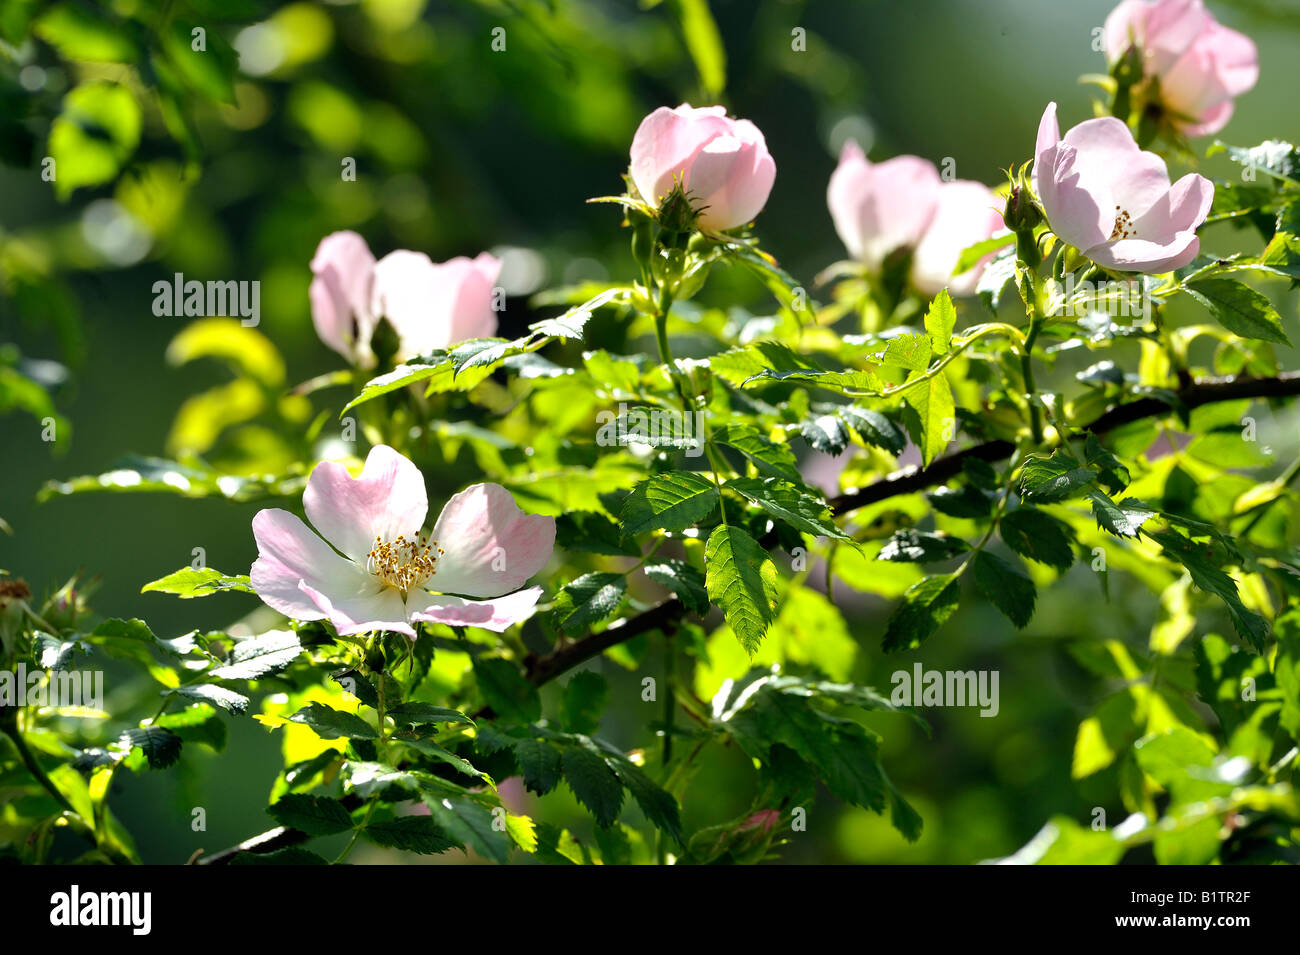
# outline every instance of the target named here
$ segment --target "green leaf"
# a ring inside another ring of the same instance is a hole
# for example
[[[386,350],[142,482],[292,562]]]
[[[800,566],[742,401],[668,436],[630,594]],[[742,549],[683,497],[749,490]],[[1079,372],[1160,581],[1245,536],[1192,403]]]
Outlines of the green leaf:
[[[672,836],[678,843],[682,842],[679,806],[672,795],[652,781],[649,776],[624,755],[605,744],[599,744],[606,764],[633,797],[641,811],[653,825]]]
[[[441,853],[462,846],[448,836],[430,816],[400,816],[389,820],[371,822],[361,830],[361,834],[370,841],[380,846],[429,855]]]
[[[518,666],[503,657],[474,657],[473,667],[480,694],[499,717],[515,722],[532,723],[541,717],[541,703],[536,686],[527,681]]]
[[[1281,319],[1268,297],[1236,280],[1221,278],[1209,278],[1190,282],[1184,287],[1185,291],[1207,308],[1219,323],[1235,334],[1243,338],[1290,344],[1282,326]]]
[[[980,551],[974,558],[974,577],[977,588],[1006,616],[1019,628],[1026,626],[1031,619],[1036,601],[1036,589],[1032,581],[1018,568],[999,557],[986,551]]]
[[[134,63],[140,54],[125,28],[74,3],[61,3],[44,13],[34,25],[33,32],[56,49],[65,60],[120,63]]]
[[[889,620],[882,648],[889,651],[916,647],[935,632],[957,609],[959,597],[959,587],[955,575],[948,574],[925,577],[907,590]]]
[[[267,631],[256,637],[240,641],[233,645],[228,662],[207,672],[207,676],[217,679],[230,679],[253,680],[285,668],[304,651],[296,632],[286,630]]]
[[[956,311],[947,290],[943,289],[932,301],[924,319],[924,326],[929,337],[932,353],[936,355],[948,353],[956,319]]]
[[[917,413],[921,430],[921,447],[923,463],[926,467],[945,450],[955,433],[955,405],[952,393],[944,372],[939,371],[906,392],[906,400]]]
[[[569,732],[588,734],[595,731],[609,699],[609,686],[605,678],[598,673],[589,670],[576,673],[565,686],[561,704],[562,723]]]
[[[142,127],[141,109],[128,87],[100,81],[80,84],[64,96],[62,111],[50,127],[49,152],[55,163],[55,189],[60,198],[67,198],[76,188],[101,185],[114,179],[138,146]]]
[[[672,591],[688,611],[702,615],[708,612],[709,602],[705,579],[699,570],[684,561],[669,559],[646,565],[644,571],[647,577]]]
[[[1023,505],[1015,510],[1004,514],[999,523],[998,529],[1003,540],[1011,549],[1022,556],[1062,570],[1068,569],[1075,559],[1067,526],[1060,521],[1035,507]]]
[[[1050,456],[1032,455],[1024,462],[1019,479],[1021,496],[1026,499],[1045,503],[1056,502],[1075,495],[1097,478],[1097,472],[1091,468],[1081,466],[1078,461],[1066,452],[1058,450]]]
[[[584,632],[616,612],[626,594],[627,578],[623,574],[604,572],[587,573],[563,587],[554,604],[554,615],[563,630],[570,635]]]
[[[480,770],[467,760],[457,755],[429,738],[411,733],[398,734],[397,739],[432,759],[450,766],[458,772],[468,776],[479,778],[494,786],[493,780],[488,774]]]
[[[775,566],[766,553],[750,535],[738,527],[719,525],[711,534],[706,546],[706,586],[710,599],[722,610],[724,617],[743,647],[752,655],[758,648],[773,618],[777,592]]]
[[[564,747],[561,761],[564,779],[580,803],[590,811],[599,826],[606,827],[613,824],[622,806],[624,795],[624,788],[602,757],[581,746]]]
[[[493,825],[494,817],[487,808],[469,798],[461,797],[445,797],[430,793],[426,793],[424,799],[437,826],[449,837],[487,859],[502,864],[507,863],[512,846],[511,840],[506,832],[497,830]]]
[[[189,599],[206,596],[223,591],[235,591],[255,594],[247,575],[228,576],[212,568],[199,568],[186,567],[143,586],[141,592],[157,592],[175,595],[183,599]]]
[[[211,706],[198,704],[177,712],[163,714],[152,724],[172,731],[185,743],[203,743],[219,753],[224,750],[228,736],[226,724]]]
[[[962,275],[975,267],[985,257],[1015,242],[1016,238],[1015,233],[1008,233],[980,241],[962,251],[953,269],[953,276]]]
[[[320,703],[313,702],[290,716],[289,721],[306,725],[322,738],[329,740],[341,738],[358,739],[378,739],[378,734],[375,729],[355,714],[340,711]]]
[[[850,438],[846,423],[839,414],[826,413],[812,415],[800,422],[800,434],[814,450],[831,455],[839,455],[847,448]]]
[[[718,504],[717,487],[705,476],[696,472],[672,471],[652,478],[637,485],[624,501],[620,521],[625,536],[634,536],[649,530],[662,530],[678,532],[695,525],[710,515]]]
[[[338,799],[301,794],[287,794],[265,810],[281,825],[300,830],[312,836],[326,836],[350,830],[353,826],[351,815]]]
[[[884,351],[878,360],[882,365],[890,367],[900,367],[909,371],[922,372],[928,367],[931,356],[931,340],[924,334],[905,334],[889,338]]]
[[[389,708],[386,712],[399,725],[423,725],[441,723],[463,723],[473,726],[475,722],[462,712],[420,701],[409,701]]]
[[[713,431],[712,436],[714,442],[737,450],[753,463],[760,473],[770,476],[799,480],[799,475],[794,455],[788,445],[771,441],[750,425],[725,425]]]
[[[157,726],[125,730],[118,738],[117,745],[125,749],[141,749],[151,769],[164,769],[176,763],[180,756],[182,745],[181,737],[170,730]]]
[[[1211,148],[1210,154],[1220,151],[1226,151],[1228,158],[1254,171],[1262,172],[1274,178],[1300,186],[1300,152],[1291,143],[1277,140],[1269,140],[1249,148],[1229,146],[1217,140]]]
[[[968,549],[967,543],[961,539],[947,535],[920,531],[910,528],[898,531],[886,542],[875,558],[882,561],[926,563],[946,561],[963,553]]]
[[[711,13],[707,0],[672,0],[684,36],[687,49],[697,68],[705,98],[711,101],[720,98],[726,86],[726,57],[722,37]],[[651,201],[658,197],[644,197]]]
[[[250,701],[249,697],[223,687],[211,684],[192,684],[178,687],[171,692],[189,699],[206,703],[210,703],[232,713],[241,713],[245,711]]]
[[[161,46],[167,57],[187,84],[209,99],[227,105],[235,105],[234,79],[238,66],[238,56],[218,30],[200,25],[184,17],[172,19],[161,31]],[[202,49],[195,49],[197,29],[202,29]]]
[[[1117,502],[1101,491],[1095,490],[1087,493],[1092,502],[1092,511],[1099,526],[1115,536],[1136,538],[1143,524],[1156,515],[1155,509],[1135,498],[1128,498]]]
[[[902,453],[906,444],[906,437],[903,431],[893,422],[878,410],[847,405],[839,407],[839,413],[845,421],[858,435],[864,443],[878,447],[897,455]]]
[[[1259,614],[1247,608],[1241,601],[1235,580],[1212,562],[1206,553],[1209,549],[1198,545],[1173,529],[1145,533],[1161,546],[1164,554],[1182,565],[1187,571],[1193,583],[1202,590],[1218,596],[1226,606],[1237,633],[1257,651],[1263,651],[1268,634],[1268,624]]]
[[[885,387],[875,372],[867,370],[828,371],[824,370],[779,370],[765,369],[742,382],[742,386],[747,386],[753,382],[793,382],[810,385],[853,397],[866,397],[879,396]]]
[[[823,536],[839,540],[852,540],[851,536],[842,531],[834,522],[829,509],[823,501],[787,482],[774,478],[759,479],[749,478],[737,478],[726,483],[725,487],[735,491],[773,516],[798,530],[817,536]]]
[[[547,741],[539,739],[524,739],[514,745],[514,754],[521,768],[523,780],[526,788],[539,795],[545,795],[555,788],[561,777],[561,751]]]

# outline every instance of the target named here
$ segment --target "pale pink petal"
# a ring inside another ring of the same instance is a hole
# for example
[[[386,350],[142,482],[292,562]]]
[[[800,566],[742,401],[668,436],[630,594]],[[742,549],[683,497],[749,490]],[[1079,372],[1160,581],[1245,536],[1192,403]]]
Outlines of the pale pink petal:
[[[980,183],[958,180],[943,184],[940,190],[937,213],[914,251],[912,262],[912,282],[919,290],[928,295],[935,295],[942,287],[959,296],[971,295],[984,267],[992,256],[987,256],[961,276],[953,276],[953,270],[962,252],[967,248],[990,237],[1003,228],[997,200],[991,189]]]
[[[1078,153],[1073,147],[1061,143],[1043,152],[1040,162],[1045,165],[1039,170],[1038,193],[1052,231],[1075,248],[1086,249],[1109,239],[1115,220],[1112,198],[1107,183],[1085,184],[1076,168]]]
[[[634,136],[631,148],[630,173],[634,183],[644,199],[653,206],[672,188],[674,176],[683,173],[689,163],[712,138],[729,132],[724,107],[718,106],[696,109],[683,104],[675,109],[660,107],[643,119]]]
[[[391,541],[402,535],[411,540],[418,537],[427,514],[427,499],[423,476],[414,464],[390,447],[380,445],[371,449],[360,476],[354,479],[342,464],[322,461],[312,472],[303,495],[304,507],[311,522],[330,543],[361,566],[366,566],[368,553],[379,539]]]
[[[381,258],[375,266],[372,309],[376,316],[385,316],[403,343],[399,361],[416,354],[426,354],[438,345],[423,347],[429,342],[447,337],[433,328],[438,289],[437,274],[434,264],[426,254],[409,250],[397,250]]]
[[[1134,44],[1140,45],[1145,32],[1146,13],[1149,5],[1145,0],[1125,0],[1112,10],[1105,20],[1103,28],[1103,41],[1108,62],[1115,62]]]
[[[859,213],[859,197],[869,189],[872,178],[871,165],[855,141],[847,140],[842,148],[837,166],[830,178],[827,191],[827,204],[837,233],[852,257],[861,260],[864,246],[864,241]]]
[[[304,581],[299,584],[300,589],[315,605],[341,636],[374,631],[394,631],[415,638],[416,632],[409,622],[400,592],[383,584],[378,578],[366,574],[366,579],[360,580],[352,590],[335,587],[325,590],[315,588]]]
[[[300,584],[307,582],[318,590],[345,592],[362,586],[366,579],[374,579],[358,565],[336,553],[295,515],[282,509],[263,509],[254,516],[252,526],[259,554],[250,571],[251,585],[265,603],[286,616],[301,620],[319,620],[326,615],[300,589]]]
[[[310,265],[313,275],[309,293],[313,322],[321,341],[350,360],[364,364],[371,363],[370,342],[374,324],[370,309],[370,292],[375,261],[364,239],[354,231],[340,231],[326,236],[319,244]]]
[[[1139,272],[1149,274],[1161,274],[1178,269],[1192,261],[1199,252],[1200,242],[1194,231],[1179,232],[1163,242],[1137,238],[1118,240],[1085,250],[1085,254],[1097,264],[1120,271]]]
[[[533,587],[487,601],[472,601],[440,594],[413,593],[408,597],[407,610],[412,620],[439,623],[451,626],[470,626],[500,632],[531,617],[542,594],[542,587]]]
[[[1189,173],[1181,178],[1135,225],[1138,236],[1165,235],[1187,231],[1193,231],[1204,222],[1213,201],[1214,187],[1210,181],[1197,174]]]
[[[1200,115],[1200,122],[1183,127],[1183,132],[1190,137],[1197,137],[1215,134],[1225,127],[1234,113],[1234,102],[1227,101],[1205,111]]]
[[[480,598],[496,597],[517,590],[549,561],[554,548],[555,524],[554,518],[527,514],[519,508],[509,491],[497,484],[487,483],[472,486],[452,497],[440,514],[432,536],[442,550],[434,575],[424,582],[424,587],[442,592]]]
[[[501,261],[483,252],[474,261],[464,257],[457,257],[437,266],[440,289],[437,309],[445,314],[443,320],[448,330],[445,346],[476,338],[491,337],[496,334],[498,322],[494,307],[494,288],[501,269]]]
[[[1180,57],[1214,21],[1205,10],[1201,0],[1158,0],[1149,7],[1145,24],[1145,33],[1141,45],[1147,61],[1146,71],[1161,75],[1168,71]]]

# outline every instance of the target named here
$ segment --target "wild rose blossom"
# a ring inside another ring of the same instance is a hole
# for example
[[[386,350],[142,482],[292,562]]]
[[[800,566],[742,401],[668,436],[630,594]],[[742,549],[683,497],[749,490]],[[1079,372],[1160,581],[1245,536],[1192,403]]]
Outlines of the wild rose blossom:
[[[728,118],[722,106],[695,108],[684,104],[674,109],[661,106],[642,120],[632,140],[630,176],[642,198],[656,209],[663,196],[671,191],[679,177],[693,208],[699,212],[698,226],[720,232],[750,223],[764,207],[774,183],[776,168],[760,130],[749,120]]]
[[[1060,136],[1055,103],[1048,104],[1038,130],[1032,183],[1053,232],[1099,265],[1117,270],[1158,274],[1180,268],[1195,258],[1201,245],[1195,230],[1204,222],[1214,196],[1213,184],[1197,174],[1187,174],[1171,186],[1166,166],[1160,156],[1140,149],[1126,124],[1112,116],[1087,120]]]
[[[852,257],[878,273],[889,255],[901,249],[913,249],[911,279],[918,291],[931,295],[946,287],[955,295],[969,295],[974,289],[987,259],[956,278],[951,273],[964,249],[992,236],[1003,227],[996,197],[987,186],[968,180],[943,181],[933,162],[907,154],[875,164],[869,161],[855,141],[846,142],[828,186],[827,202],[837,232]]]
[[[297,516],[282,509],[261,509],[251,522],[259,553],[250,573],[252,586],[267,605],[296,620],[328,620],[341,635],[388,629],[415,638],[417,621],[477,627],[500,632],[531,616],[543,588],[519,589],[551,559],[555,536],[555,519],[523,512],[506,489],[494,483],[476,484],[450,498],[429,535],[420,533],[429,509],[423,477],[412,462],[386,445],[372,448],[360,476],[354,479],[340,463],[323,462],[312,472],[302,499],[314,531]]]
[[[1103,42],[1108,59],[1114,64],[1134,46],[1140,53],[1144,77],[1157,81],[1160,100],[1177,126],[1190,136],[1211,135],[1224,127],[1234,111],[1234,99],[1255,87],[1259,74],[1257,47],[1249,38],[1218,23],[1199,0],[1125,0],[1110,13],[1103,27]]]
[[[501,261],[484,252],[473,259],[461,256],[442,263],[433,263],[426,254],[400,249],[387,255],[375,265],[371,311],[386,317],[397,333],[400,343],[396,359],[403,360],[470,339],[494,336],[499,325],[493,306],[494,289],[502,267]]]
[[[397,249],[377,262],[363,238],[353,231],[331,233],[320,242],[311,264],[313,279],[309,291],[313,322],[321,341],[363,369],[376,363],[370,344],[379,319],[386,318],[398,336],[398,361],[480,337],[492,337],[498,328],[493,304],[494,290],[503,263],[485,252],[473,259],[461,256],[438,264],[422,253]]]
[[[371,289],[375,259],[363,237],[354,231],[333,232],[320,241],[310,265],[313,277],[308,291],[313,322],[321,341],[353,364],[368,367],[374,364],[370,343],[376,321],[371,311]]]

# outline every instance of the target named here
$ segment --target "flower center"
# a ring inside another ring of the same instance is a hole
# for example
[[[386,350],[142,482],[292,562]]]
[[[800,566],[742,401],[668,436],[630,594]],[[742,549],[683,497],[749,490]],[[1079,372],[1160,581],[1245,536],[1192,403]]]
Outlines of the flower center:
[[[1116,218],[1112,233],[1109,237],[1111,241],[1136,237],[1136,232],[1131,214],[1117,203],[1116,207]]]
[[[417,539],[407,540],[404,535],[400,535],[394,540],[388,542],[377,536],[374,547],[368,552],[367,569],[388,584],[404,592],[417,586],[436,573],[436,561],[445,553],[436,540],[432,541],[423,536]]]

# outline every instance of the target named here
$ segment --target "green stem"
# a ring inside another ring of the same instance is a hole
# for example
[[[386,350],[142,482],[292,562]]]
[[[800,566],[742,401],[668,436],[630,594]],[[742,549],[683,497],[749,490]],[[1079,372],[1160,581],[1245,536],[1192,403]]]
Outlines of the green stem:
[[[58,789],[36,759],[26,744],[21,732],[16,725],[12,727],[6,727],[5,732],[13,742],[24,764],[44,789],[46,789],[64,811],[76,814],[75,810],[67,799]]]

